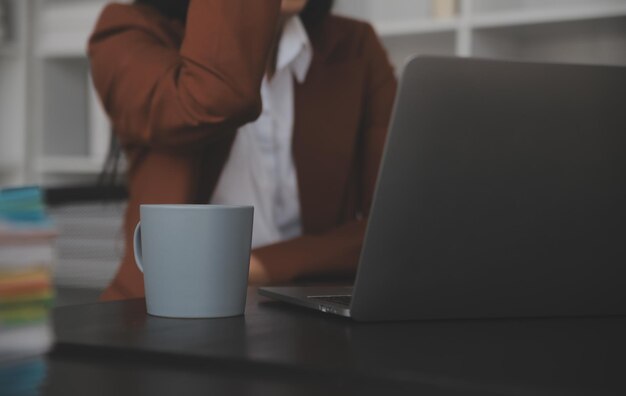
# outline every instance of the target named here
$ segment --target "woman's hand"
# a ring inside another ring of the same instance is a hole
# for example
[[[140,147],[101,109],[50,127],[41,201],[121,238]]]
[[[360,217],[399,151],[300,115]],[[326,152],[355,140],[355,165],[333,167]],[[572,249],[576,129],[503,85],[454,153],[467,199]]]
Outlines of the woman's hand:
[[[263,265],[257,257],[253,255],[250,256],[249,279],[249,284],[252,285],[268,284],[270,280],[269,275],[267,271]]]

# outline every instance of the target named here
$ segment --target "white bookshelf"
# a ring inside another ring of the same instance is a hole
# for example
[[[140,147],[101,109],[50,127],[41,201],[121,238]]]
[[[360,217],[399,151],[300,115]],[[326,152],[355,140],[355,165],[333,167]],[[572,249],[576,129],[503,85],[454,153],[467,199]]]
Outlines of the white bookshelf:
[[[35,25],[33,44],[33,58],[36,65],[35,88],[41,93],[36,108],[39,122],[37,130],[38,154],[34,163],[40,182],[52,184],[93,180],[93,176],[100,172],[108,149],[110,129],[109,123],[91,84],[86,50],[88,38],[106,1],[102,0],[31,0],[36,4]]]
[[[39,9],[37,25],[37,38],[35,42],[35,54],[41,58],[69,58],[86,56],[86,40],[93,28],[102,9],[107,3],[103,0],[84,0],[80,1],[64,0],[51,1],[39,0]]]
[[[27,16],[29,11],[28,4],[20,0],[0,0],[2,11],[1,23],[3,32],[0,41],[0,184],[11,185],[24,183],[28,179],[29,167],[27,159],[29,138],[26,132],[29,128],[27,107],[29,98],[28,79],[28,35],[29,29]]]
[[[371,21],[387,48],[398,73],[408,57],[417,54],[427,54],[480,57],[521,60],[626,65],[626,0],[457,0],[454,13],[447,16],[436,16],[434,11],[437,0],[395,0],[391,1],[371,0],[337,0],[336,13]]]
[[[108,145],[110,128],[89,83],[86,41],[106,0],[0,0],[11,4],[10,32],[8,43],[0,43],[0,185],[11,183],[59,183],[81,180],[92,180],[101,168]],[[626,0],[458,0],[453,13],[437,12],[437,2],[451,0],[336,0],[335,12],[371,22],[381,37],[398,72],[408,57],[415,54],[473,56],[522,60],[626,65]]]

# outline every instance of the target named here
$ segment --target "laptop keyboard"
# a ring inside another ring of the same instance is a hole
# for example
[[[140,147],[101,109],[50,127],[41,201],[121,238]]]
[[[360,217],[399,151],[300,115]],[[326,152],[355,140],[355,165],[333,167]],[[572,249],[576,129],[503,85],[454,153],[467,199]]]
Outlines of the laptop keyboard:
[[[350,295],[330,295],[326,296],[308,296],[309,299],[337,304],[339,305],[350,306],[352,296]]]

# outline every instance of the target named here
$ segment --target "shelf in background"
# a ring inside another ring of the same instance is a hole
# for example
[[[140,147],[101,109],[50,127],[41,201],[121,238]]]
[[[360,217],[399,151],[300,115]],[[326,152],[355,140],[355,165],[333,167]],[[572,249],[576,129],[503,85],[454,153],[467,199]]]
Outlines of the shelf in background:
[[[49,4],[43,8],[39,16],[38,27],[35,43],[35,54],[40,57],[53,57],[57,58],[68,57],[86,57],[87,42],[102,8],[107,4],[100,1],[86,1],[82,2],[59,3]]]
[[[389,58],[393,65],[398,77],[400,76],[404,67],[409,59],[416,55],[431,55],[454,56],[455,53],[457,31],[441,31],[426,33],[409,35],[387,36],[381,38],[382,44],[386,47]]]
[[[45,174],[73,174],[92,175],[97,174],[102,170],[103,164],[102,160],[89,157],[65,156],[48,156],[39,158],[37,166],[38,171]]]
[[[0,31],[0,58],[11,58],[21,55],[20,51],[24,40],[24,23],[15,22],[25,15],[25,1],[21,0],[0,0],[0,6],[5,6],[0,8],[0,26]]]
[[[626,65],[626,15],[607,18],[552,22],[535,25],[518,25],[495,29],[491,28],[476,29],[474,33],[472,54],[479,57],[497,58],[513,60],[539,62],[588,64],[609,65]]]
[[[0,158],[0,174],[10,173],[19,170],[20,164],[16,161],[12,159],[10,159]]]
[[[374,27],[377,33],[382,37],[388,37],[408,35],[423,34],[446,32],[452,32],[459,28],[460,24],[458,18],[451,18],[449,19],[420,19],[403,21],[391,22],[389,21],[374,23]]]
[[[13,44],[2,44],[4,45],[0,45],[0,58],[13,58],[19,55],[19,52],[17,46]]]
[[[586,20],[604,18],[611,18],[622,15],[626,15],[626,1],[622,4],[610,4],[580,5],[568,7],[560,7],[528,10],[499,12],[478,14],[474,14],[470,19],[470,23],[473,28],[509,28],[513,26],[526,25],[533,25],[558,22],[582,21]]]

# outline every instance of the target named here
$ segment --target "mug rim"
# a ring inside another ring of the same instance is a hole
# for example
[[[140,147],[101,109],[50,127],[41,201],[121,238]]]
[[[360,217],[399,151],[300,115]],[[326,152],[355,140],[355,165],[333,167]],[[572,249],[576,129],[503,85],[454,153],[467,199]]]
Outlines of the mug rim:
[[[156,209],[191,209],[200,210],[215,209],[224,210],[247,209],[251,209],[255,208],[251,205],[237,205],[215,204],[141,204],[139,208]]]

